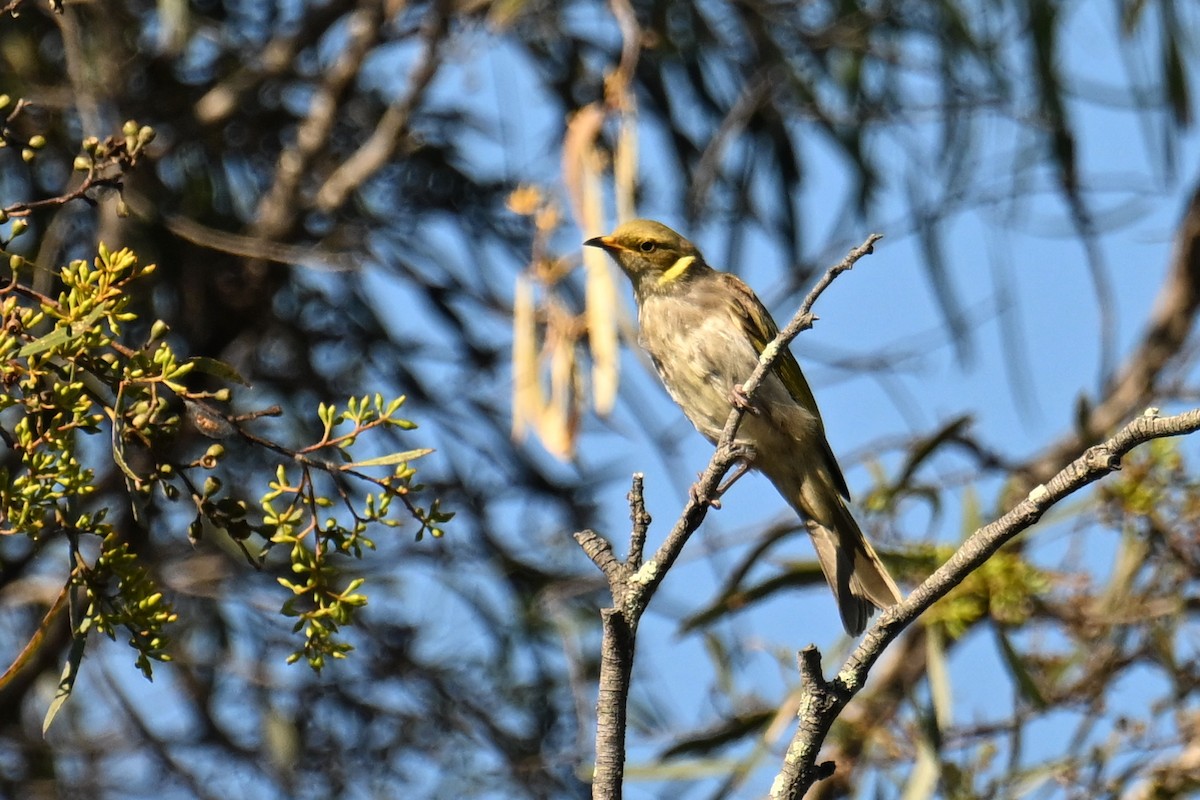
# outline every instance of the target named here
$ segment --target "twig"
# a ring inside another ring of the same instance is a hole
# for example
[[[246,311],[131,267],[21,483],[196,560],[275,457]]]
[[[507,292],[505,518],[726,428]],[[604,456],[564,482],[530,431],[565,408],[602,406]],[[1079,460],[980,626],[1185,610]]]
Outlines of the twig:
[[[634,473],[630,492],[628,498],[630,505],[632,527],[628,560],[633,567],[640,567],[643,562],[645,543],[649,526],[652,520],[645,507],[644,494],[644,477],[642,473]]]
[[[800,724],[785,756],[783,768],[771,788],[772,800],[801,798],[815,782],[833,773],[824,765],[817,765],[817,756],[832,723],[865,683],[869,671],[887,646],[922,614],[1005,544],[1037,522],[1050,507],[1094,481],[1120,468],[1120,459],[1133,448],[1153,439],[1190,433],[1200,430],[1200,407],[1175,416],[1159,417],[1153,409],[1130,422],[1110,439],[1085,451],[1046,483],[1036,486],[1024,499],[1001,518],[978,530],[937,570],[901,603],[885,611],[841,668],[834,680],[824,681],[815,647],[802,652],[801,674],[804,682],[800,703]]]
[[[355,11],[348,15],[346,26],[347,39],[338,58],[325,72],[323,81],[317,87],[311,99],[307,115],[298,127],[295,142],[283,149],[277,162],[273,184],[260,200],[256,214],[255,233],[268,240],[280,239],[294,223],[299,208],[303,205],[298,199],[302,181],[309,172],[312,162],[325,148],[335,126],[344,94],[351,89],[363,63],[371,49],[378,41],[384,20],[383,3],[376,0],[360,0]]]
[[[43,618],[37,629],[23,648],[21,652],[0,676],[0,691],[6,690],[15,679],[31,665],[42,649],[51,629],[61,617],[67,606],[71,585],[68,581],[60,591]]]
[[[37,209],[62,206],[74,201],[81,199],[95,206],[95,200],[86,194],[92,189],[101,187],[121,190],[123,174],[112,176],[105,176],[94,172],[90,172],[76,188],[58,196],[38,200],[17,202],[11,204],[3,209],[4,215],[10,218],[26,217],[32,214]]]
[[[621,798],[625,747],[625,725],[637,627],[648,603],[694,531],[704,519],[725,474],[741,456],[734,442],[745,409],[733,405],[712,458],[690,493],[690,499],[673,528],[649,561],[641,562],[649,519],[642,502],[642,477],[636,474],[630,496],[633,523],[627,560],[618,560],[610,543],[592,530],[574,534],[578,543],[607,578],[614,605],[602,611],[603,631],[597,712],[596,761],[591,795],[598,800],[616,800]],[[766,375],[794,337],[812,326],[816,319],[811,310],[817,299],[838,275],[852,268],[859,259],[870,253],[881,234],[872,234],[838,263],[829,268],[811,290],[788,325],[763,349],[756,369],[742,385],[744,396],[750,402]]]
[[[739,139],[756,114],[766,106],[776,88],[781,82],[782,69],[773,68],[761,70],[746,80],[739,96],[709,140],[695,167],[685,206],[692,211],[702,208],[715,181],[720,173],[721,164],[728,145]]]
[[[350,193],[382,168],[397,151],[410,127],[410,119],[442,64],[441,53],[449,23],[451,4],[443,1],[435,5],[424,35],[425,46],[410,76],[408,90],[387,108],[380,118],[370,136],[341,164],[330,175],[315,195],[315,207],[327,213],[342,207]]]
[[[295,69],[298,54],[310,47],[315,48],[318,42],[329,35],[329,29],[347,13],[344,5],[339,3],[309,5],[304,16],[296,24],[283,27],[257,53],[246,59],[206,92],[193,106],[194,119],[202,126],[218,128],[227,124],[232,116],[253,101],[247,101],[269,80],[284,79],[289,70]]]

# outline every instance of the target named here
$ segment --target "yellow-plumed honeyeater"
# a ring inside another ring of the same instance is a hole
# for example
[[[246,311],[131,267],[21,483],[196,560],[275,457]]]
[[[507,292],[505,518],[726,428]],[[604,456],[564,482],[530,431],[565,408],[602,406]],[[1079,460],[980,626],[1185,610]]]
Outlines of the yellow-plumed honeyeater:
[[[631,280],[639,312],[640,344],[646,350],[669,394],[699,431],[714,444],[719,438],[733,404],[746,400],[739,384],[751,375],[765,346],[777,335],[777,326],[754,292],[735,275],[711,269],[693,243],[657,221],[633,220],[618,227],[611,235],[592,238],[584,244],[606,250]],[[850,634],[861,634],[874,607],[885,608],[901,601],[899,590],[846,506],[850,493],[827,440],[815,398],[793,354],[785,349],[762,384],[741,422],[736,444],[745,450],[750,464],[767,476],[791,506],[811,523],[809,528],[823,572],[837,599],[843,625]]]

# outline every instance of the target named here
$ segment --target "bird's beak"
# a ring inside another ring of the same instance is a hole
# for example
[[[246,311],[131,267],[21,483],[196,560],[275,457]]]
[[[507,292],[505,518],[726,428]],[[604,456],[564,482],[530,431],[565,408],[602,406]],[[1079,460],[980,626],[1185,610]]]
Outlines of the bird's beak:
[[[598,236],[590,239],[584,242],[584,246],[589,246],[611,251],[619,248],[617,242],[610,236]]]

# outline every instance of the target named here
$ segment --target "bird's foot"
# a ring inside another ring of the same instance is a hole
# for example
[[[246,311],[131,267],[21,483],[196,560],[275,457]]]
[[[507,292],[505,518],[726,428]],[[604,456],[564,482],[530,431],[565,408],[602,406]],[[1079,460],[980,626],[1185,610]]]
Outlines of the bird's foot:
[[[736,442],[730,445],[728,452],[734,459],[748,466],[753,463],[757,456],[757,450],[752,444],[740,443]]]
[[[730,401],[735,408],[754,415],[758,415],[761,411],[752,404],[741,384],[734,384],[730,392]]]
[[[714,497],[708,498],[702,497],[699,486],[699,481],[690,485],[689,494],[691,501],[695,504],[706,504],[716,510],[720,510],[722,506],[719,498],[720,494],[719,488]],[[704,473],[697,473],[698,480]]]

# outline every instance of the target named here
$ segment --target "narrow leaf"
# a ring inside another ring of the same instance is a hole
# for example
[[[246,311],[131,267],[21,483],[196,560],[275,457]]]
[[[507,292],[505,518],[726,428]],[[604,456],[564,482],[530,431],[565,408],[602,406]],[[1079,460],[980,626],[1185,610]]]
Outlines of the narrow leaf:
[[[588,217],[585,208],[584,170],[589,160],[594,154],[594,144],[599,136],[606,116],[602,104],[593,102],[576,112],[568,122],[566,134],[563,141],[562,166],[562,179],[568,194],[575,218],[586,235],[595,235],[599,230],[587,227]]]
[[[189,358],[187,363],[191,364],[194,369],[219,378],[246,386],[251,385],[232,366],[225,362],[213,358],[202,356]]]
[[[622,223],[634,218],[636,214],[636,186],[638,155],[637,118],[633,95],[626,86],[621,105],[625,110],[622,116],[613,159],[613,171],[615,196],[618,222]]]
[[[70,587],[69,582],[61,591],[43,618],[37,629],[23,648],[21,652],[0,677],[0,691],[2,691],[31,663],[42,648],[53,624],[59,619],[66,608]]]
[[[432,448],[420,448],[375,458],[352,462],[338,466],[341,471],[362,467],[382,466],[399,464],[414,460],[434,452]]]
[[[1037,709],[1046,709],[1048,704],[1033,677],[1025,666],[1023,659],[1013,646],[1004,629],[997,626],[995,630],[1000,652],[1006,665],[1016,684],[1021,696],[1031,703]]]
[[[65,344],[72,339],[91,329],[95,322],[104,314],[105,306],[97,306],[82,319],[67,326],[58,327],[49,333],[23,346],[18,352],[18,356],[24,358],[40,353]]]
[[[938,737],[953,724],[953,696],[942,633],[940,626],[928,626],[926,642],[927,660],[927,678],[933,710],[934,720],[938,729]]]
[[[512,434],[513,440],[520,441],[525,437],[528,422],[537,418],[543,405],[537,367],[537,335],[535,307],[532,283],[527,275],[518,275],[514,293],[512,371],[513,369]]]
[[[610,414],[614,406],[619,382],[618,297],[613,271],[606,254],[597,248],[583,247],[583,261],[586,272],[586,314],[588,341],[592,362],[592,394],[594,407],[600,416]],[[580,227],[590,235],[601,230],[603,224],[602,195],[600,176],[601,159],[594,142],[588,142],[580,154]],[[622,155],[622,148],[618,146],[618,155]],[[622,177],[618,174],[618,185]]]
[[[71,695],[75,681],[78,676],[86,645],[86,635],[80,635],[76,634],[73,641],[55,696],[48,709],[42,725],[42,732],[44,737],[54,719]]]

